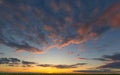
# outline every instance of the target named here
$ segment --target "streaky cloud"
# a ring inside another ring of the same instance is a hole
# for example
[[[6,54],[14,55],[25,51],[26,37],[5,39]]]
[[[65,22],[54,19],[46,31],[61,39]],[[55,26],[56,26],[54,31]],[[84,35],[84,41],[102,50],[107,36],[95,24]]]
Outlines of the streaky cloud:
[[[107,61],[108,63],[106,63],[103,65],[97,67],[97,68],[110,68],[110,69],[120,69],[120,53],[116,53],[112,55],[103,55],[103,57],[98,59],[97,60],[99,60],[99,61]],[[101,59],[103,59],[101,60]],[[96,60],[96,59],[95,60]]]
[[[36,66],[45,67],[52,67],[60,69],[67,69],[72,68],[76,68],[83,65],[86,65],[88,63],[78,63],[70,65],[59,64],[61,65],[48,64],[39,64]]]

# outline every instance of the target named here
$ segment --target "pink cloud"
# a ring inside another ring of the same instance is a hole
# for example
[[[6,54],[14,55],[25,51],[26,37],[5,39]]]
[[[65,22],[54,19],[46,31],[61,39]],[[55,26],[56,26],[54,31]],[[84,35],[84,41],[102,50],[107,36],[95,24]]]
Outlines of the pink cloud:
[[[16,52],[20,52],[27,51],[32,53],[33,54],[42,54],[46,53],[42,50],[35,48],[26,49],[28,48],[24,49],[16,49]]]

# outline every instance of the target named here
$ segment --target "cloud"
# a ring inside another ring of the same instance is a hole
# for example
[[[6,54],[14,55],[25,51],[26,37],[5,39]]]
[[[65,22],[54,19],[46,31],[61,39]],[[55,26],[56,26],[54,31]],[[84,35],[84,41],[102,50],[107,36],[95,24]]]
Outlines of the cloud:
[[[20,60],[16,58],[0,58],[0,64],[16,64],[20,63]]]
[[[23,61],[22,60],[22,64],[35,64],[35,62]]]
[[[47,44],[46,40],[44,38],[44,34],[40,31],[42,30],[38,28],[41,28],[36,26],[29,24],[31,25],[27,25],[29,22],[30,24],[30,22],[27,16],[25,16],[25,13],[28,13],[26,12],[32,10],[33,7],[29,6],[31,5],[23,4],[23,5],[18,3],[18,7],[17,5],[18,8],[15,7],[13,3],[13,5],[10,3],[12,2],[8,3],[8,5],[4,4],[6,5],[3,5],[3,7],[7,7],[12,10],[14,16],[17,16],[15,17],[19,19],[18,21],[16,18],[17,21],[14,21],[15,19],[12,15],[13,14],[8,14],[6,11],[8,10],[4,10],[4,12],[0,13],[0,15],[4,15],[2,16],[4,17],[2,21],[10,22],[9,24],[10,24],[10,28],[9,26],[8,24],[3,24],[0,26],[0,31],[1,29],[0,34],[1,32],[0,40],[1,42],[0,43],[1,43],[14,48],[18,48],[16,50],[17,52],[22,51],[27,51],[35,54],[39,54],[44,53],[42,49],[35,46],[32,46],[34,45],[30,43],[40,44],[44,45]],[[20,23],[20,21],[24,22],[25,24],[25,25]],[[9,29],[7,29],[3,26],[5,26],[9,27]],[[19,12],[15,11],[17,10],[21,12]],[[24,14],[21,13],[24,12]],[[23,42],[24,40],[24,44]]]
[[[34,62],[26,61],[22,61],[22,67],[33,67],[31,66],[37,64]]]
[[[72,68],[78,68],[76,66],[70,65],[57,65],[53,67],[55,67],[61,69]]]
[[[54,67],[62,69],[67,68],[77,68],[79,66],[86,65],[86,63],[76,63],[78,64],[68,65],[58,65],[54,66]]]
[[[8,64],[9,62],[10,61],[6,58],[1,58],[0,60],[0,64]]]
[[[116,69],[120,69],[120,53],[116,53],[112,55],[105,55],[101,58],[98,59],[98,58],[94,60],[107,61],[109,62],[105,64],[98,67],[96,68],[105,68]]]
[[[104,61],[111,61],[109,59],[101,58],[94,58],[91,60],[95,60]]]
[[[36,66],[43,67],[52,67],[60,69],[67,69],[72,68],[76,68],[80,66],[86,65],[88,63],[78,63],[69,65],[63,64],[58,65],[52,64],[40,64],[36,62],[27,61],[25,60],[21,60],[17,58],[0,58],[0,64],[3,65],[1,64],[6,64],[7,66],[18,67],[32,67]]]
[[[100,68],[105,68],[116,69],[120,69],[120,62],[110,62],[112,63],[108,63],[104,65],[97,67]]]
[[[120,27],[120,20],[119,22],[120,18],[120,12],[116,14],[115,14],[111,20],[109,22],[112,26],[112,27],[116,28]]]
[[[88,60],[88,58],[85,58],[80,57],[76,58],[76,60]]]
[[[120,27],[120,22],[118,21],[120,18],[120,13],[119,8],[120,10],[120,3],[119,2],[114,4],[106,10],[103,15],[102,18],[106,19],[111,26],[116,28]],[[104,17],[103,18],[103,16],[104,16]]]
[[[111,70],[105,69],[101,70],[75,70],[72,72],[77,72],[90,73],[104,73],[102,72],[106,73],[107,71],[107,73],[111,72]]]
[[[0,62],[1,66],[3,64],[9,65],[7,66],[18,67],[18,66],[21,67],[32,67],[32,65],[36,65],[38,63],[27,61],[23,61],[17,58],[0,58]]]
[[[116,53],[112,55],[104,55],[100,58],[85,58],[79,57],[75,59],[79,60],[96,60],[101,61],[114,62],[120,61],[120,53]]]
[[[87,37],[82,36],[75,34],[71,35],[69,35],[62,39],[61,43],[58,45],[58,48],[62,48],[68,46],[72,44],[78,44],[86,42],[88,39]]]
[[[44,53],[44,51],[37,48],[35,48],[31,46],[30,46],[26,43],[19,44],[21,43],[8,42],[3,41],[1,42],[8,46],[15,48],[17,48],[16,51],[17,52],[27,51],[32,53],[35,54],[40,54]]]
[[[117,62],[115,61],[120,61],[120,53],[116,53],[112,55],[103,55],[102,58],[93,58],[93,60],[106,61],[112,61]]]
[[[19,59],[15,58],[9,58],[9,60],[13,63],[19,63],[21,61]]]
[[[50,64],[40,64],[36,66],[47,67],[52,67],[54,65]]]
[[[60,69],[65,69],[72,68],[76,68],[83,65],[86,65],[86,63],[76,63],[78,64],[66,65],[59,65],[47,64],[40,64],[36,66],[45,67],[54,67]]]
[[[46,53],[44,51],[36,48],[31,48],[33,47],[29,48],[24,48],[16,49],[16,52],[26,51],[30,52],[34,54],[41,54]]]
[[[72,44],[79,44],[85,42],[87,42],[89,40],[98,38],[107,31],[112,28],[116,28],[120,27],[119,16],[119,4],[120,6],[119,2],[111,5],[112,6],[104,7],[107,9],[103,10],[104,9],[98,9],[98,11],[102,11],[97,15],[94,15],[91,19],[90,15],[95,13],[95,9],[88,8],[90,4],[92,8],[96,7],[91,5],[92,4],[83,3],[82,5],[78,5],[80,3],[81,4],[81,1],[78,3],[75,2],[71,0],[70,2],[66,1],[58,1],[54,0],[50,1],[39,1],[39,0],[35,2],[31,1],[18,1],[11,2],[7,0],[5,0],[5,2],[1,5],[0,12],[1,19],[0,17],[0,42],[1,43],[10,47],[15,48],[17,52],[24,51],[30,52],[36,54],[41,54],[45,53],[45,50],[51,49],[56,47],[57,48],[61,48],[66,47]],[[89,13],[85,10],[90,10]],[[81,14],[84,17],[80,17]],[[39,4],[36,3],[41,3]]]
[[[110,59],[114,61],[120,61],[120,53],[116,53],[112,55],[104,55],[103,58]]]
[[[85,25],[81,26],[78,30],[78,32],[80,35],[84,35],[88,34],[89,31],[90,33],[91,27],[89,25]]]

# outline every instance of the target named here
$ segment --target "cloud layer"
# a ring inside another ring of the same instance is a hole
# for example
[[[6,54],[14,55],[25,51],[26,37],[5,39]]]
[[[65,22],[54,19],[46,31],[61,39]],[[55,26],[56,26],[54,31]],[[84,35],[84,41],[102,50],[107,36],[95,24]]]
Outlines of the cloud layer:
[[[22,67],[36,67],[34,66],[41,67],[45,67],[43,68],[50,67],[60,69],[66,69],[75,68],[86,65],[88,63],[78,63],[69,65],[63,64],[58,65],[52,64],[40,64],[36,62],[27,61],[25,60],[21,60],[17,58],[0,58],[0,65],[6,64],[6,65],[14,67],[19,67],[17,66]]]
[[[78,64],[66,65],[59,65],[47,64],[41,64],[36,66],[45,67],[54,67],[60,69],[67,69],[72,68],[76,68],[83,65],[86,65],[88,63],[76,63]]]
[[[48,50],[55,47],[58,48],[62,48],[68,46],[72,44],[79,44],[88,41],[88,40],[97,38],[103,34],[108,30],[112,28],[118,28],[120,25],[119,18],[120,20],[120,4],[119,2],[113,3],[110,5],[104,7],[102,7],[106,9],[101,9],[102,6],[95,1],[94,0],[92,4],[88,4],[84,1],[78,1],[80,0],[75,1],[69,0],[71,1],[55,0],[50,1],[48,0],[40,0],[42,1],[36,0],[35,2],[32,0],[25,0],[27,1],[21,0],[17,1],[13,0],[12,1],[6,0],[0,2],[0,29],[0,43],[11,47],[16,49],[17,52],[24,51],[26,51],[37,54],[45,53],[45,50]],[[109,2],[107,0],[105,4]],[[95,6],[92,5],[96,4]],[[89,11],[86,10],[90,9],[89,10]]]
[[[0,58],[0,65],[5,64],[9,66],[16,67],[20,66],[23,67],[32,67],[30,66],[37,64],[34,62],[24,61],[17,58]]]

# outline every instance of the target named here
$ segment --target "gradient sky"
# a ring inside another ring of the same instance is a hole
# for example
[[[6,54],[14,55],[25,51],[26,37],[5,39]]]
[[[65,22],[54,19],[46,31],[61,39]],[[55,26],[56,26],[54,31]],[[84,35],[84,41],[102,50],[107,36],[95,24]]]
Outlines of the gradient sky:
[[[28,72],[49,73],[120,73],[120,0],[0,0],[0,72]]]

